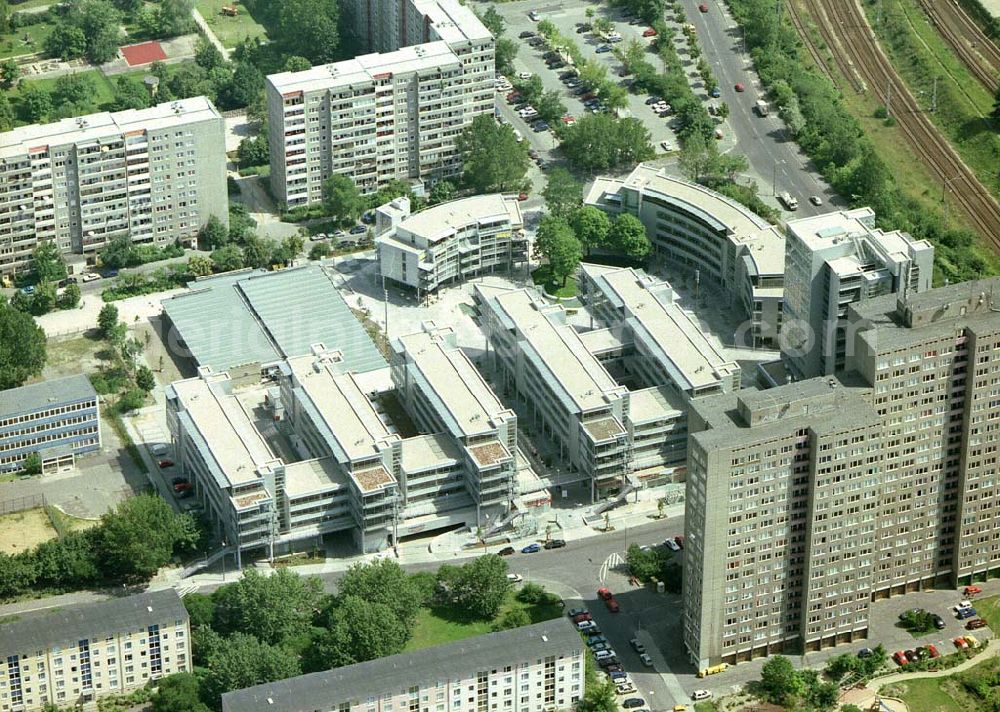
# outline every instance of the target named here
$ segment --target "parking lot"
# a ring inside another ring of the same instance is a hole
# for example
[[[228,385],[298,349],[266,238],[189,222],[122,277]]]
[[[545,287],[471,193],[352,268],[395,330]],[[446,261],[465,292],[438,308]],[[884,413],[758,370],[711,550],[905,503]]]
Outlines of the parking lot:
[[[623,85],[629,81],[629,77],[618,77],[623,64],[607,48],[611,46],[625,47],[634,41],[647,47],[651,46],[654,38],[642,36],[648,27],[644,24],[626,19],[619,10],[595,3],[563,4],[539,8],[540,19],[552,22],[561,34],[574,40],[584,56],[607,68],[609,78]],[[545,62],[546,46],[531,47],[528,38],[519,38],[522,33],[537,32],[538,24],[528,16],[529,3],[516,2],[496,6],[507,22],[506,35],[519,43],[519,51],[514,63],[516,71],[539,76],[544,90],[558,90],[570,116],[578,118],[586,113],[583,100],[559,79],[559,75],[567,71],[569,67],[550,69]],[[647,103],[648,95],[629,92],[628,105],[621,115],[639,119],[650,132],[652,144],[662,154],[666,148],[674,151],[679,143],[671,126],[672,116],[660,117]],[[529,141],[534,148],[543,152],[555,147],[556,141],[547,131],[540,137],[531,130],[532,119],[526,121],[518,116],[505,98],[506,92],[498,92],[498,102],[502,113]],[[711,106],[718,103],[707,95],[688,52],[686,41],[677,23],[669,21],[668,25],[677,30],[675,41],[681,60],[685,63],[691,85],[697,95]],[[596,17],[605,17],[613,22],[615,31],[621,35],[622,41],[610,45],[590,31],[579,33],[580,26],[590,22],[586,16],[588,8],[593,9]],[[661,62],[651,51],[646,59],[656,66]],[[720,128],[725,136],[729,131],[722,122]],[[732,144],[731,135],[727,147]]]

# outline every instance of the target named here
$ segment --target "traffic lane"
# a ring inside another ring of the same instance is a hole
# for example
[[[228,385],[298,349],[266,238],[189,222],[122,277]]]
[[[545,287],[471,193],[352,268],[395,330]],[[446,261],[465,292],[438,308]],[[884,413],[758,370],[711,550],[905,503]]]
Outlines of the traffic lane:
[[[809,215],[825,212],[825,207],[816,208],[807,202],[810,195],[821,195],[826,203],[836,198],[836,194],[809,165],[808,160],[790,138],[783,121],[772,111],[768,117],[759,117],[754,110],[757,99],[766,99],[749,55],[742,52],[741,30],[720,0],[715,0],[707,14],[698,11],[699,0],[685,0],[686,9],[704,54],[708,57],[720,87],[721,97],[730,107],[730,121],[738,140],[738,148],[742,150],[757,173],[763,178],[778,176],[782,179],[775,192],[787,190],[800,200],[800,213]],[[744,92],[734,90],[737,83],[743,84]]]

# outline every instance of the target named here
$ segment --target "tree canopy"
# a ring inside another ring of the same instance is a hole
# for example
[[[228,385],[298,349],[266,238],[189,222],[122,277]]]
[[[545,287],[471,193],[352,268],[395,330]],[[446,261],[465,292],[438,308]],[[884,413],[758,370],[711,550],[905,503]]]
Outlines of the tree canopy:
[[[233,584],[222,588],[214,599],[214,629],[225,635],[239,631],[253,635],[262,642],[278,645],[308,631],[316,608],[322,594],[321,581],[314,577],[302,577],[286,568],[280,569],[271,576],[264,576],[254,569],[248,568],[241,579]]]
[[[442,566],[438,573],[442,596],[452,605],[460,606],[471,615],[488,621],[496,618],[511,588],[511,584],[506,577],[508,570],[506,561],[497,555],[489,554],[478,558],[460,567]]]
[[[48,240],[38,242],[32,254],[32,271],[37,282],[58,282],[67,276],[66,265],[60,250],[54,241]]]
[[[32,316],[13,308],[0,299],[0,390],[21,386],[28,378],[40,374],[47,358],[45,333],[36,323]]]
[[[302,672],[295,654],[283,648],[264,643],[247,633],[237,632],[216,642],[207,659],[208,675],[205,680],[205,693],[207,698],[217,705],[222,693],[296,676]]]
[[[556,167],[547,173],[547,183],[542,193],[551,214],[561,218],[568,219],[573,212],[582,205],[582,198],[583,186],[567,169]]]
[[[535,248],[537,252],[548,260],[553,279],[558,280],[564,285],[566,280],[575,270],[582,258],[582,248],[571,227],[565,220],[554,215],[547,215],[542,220],[536,234]]]
[[[395,560],[380,559],[369,563],[359,563],[350,567],[338,584],[339,596],[351,596],[375,603],[381,603],[389,607],[408,631],[414,623],[421,604],[420,598],[411,579]]]
[[[467,186],[478,193],[504,192],[519,190],[523,184],[529,163],[527,144],[518,141],[510,125],[498,125],[492,115],[481,114],[458,136],[457,147],[463,158],[463,178]]]
[[[588,253],[594,248],[607,246],[610,229],[610,219],[605,212],[591,205],[585,205],[574,212],[570,218],[570,222],[578,240]]]
[[[594,171],[635,164],[652,158],[656,155],[651,145],[649,132],[639,120],[632,118],[616,119],[606,114],[588,114],[566,129],[561,149],[574,164],[583,170]]]
[[[322,191],[324,203],[330,215],[342,223],[353,223],[358,219],[366,207],[366,203],[352,179],[344,175],[336,174],[325,180],[322,184]]]
[[[647,257],[651,249],[651,245],[644,226],[638,218],[628,213],[621,213],[611,224],[608,236],[610,244],[634,260],[642,260]]]
[[[329,612],[327,629],[315,637],[307,656],[307,668],[311,670],[322,670],[365,661],[402,652],[410,633],[389,605],[349,595],[339,597],[335,605]]]
[[[192,673],[183,672],[171,675],[157,681],[157,691],[152,698],[151,705],[152,712],[211,712],[210,708],[201,701],[199,696],[200,686],[198,678]]]

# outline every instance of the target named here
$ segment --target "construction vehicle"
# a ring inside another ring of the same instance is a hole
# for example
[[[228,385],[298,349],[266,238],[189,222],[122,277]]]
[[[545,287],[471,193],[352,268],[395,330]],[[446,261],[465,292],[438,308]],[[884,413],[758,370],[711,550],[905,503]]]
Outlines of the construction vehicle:
[[[787,192],[782,192],[777,195],[778,200],[790,211],[795,211],[798,207],[798,200],[792,196]]]
[[[763,100],[757,100],[755,106],[756,111],[760,117],[766,117],[769,112],[769,108],[767,102]]]
[[[698,671],[697,676],[698,678],[702,678],[725,671],[728,667],[728,663],[721,663],[716,665],[708,667]]]
[[[236,6],[228,5],[230,6],[221,6],[221,14],[226,16],[233,17],[238,16],[239,11]]]

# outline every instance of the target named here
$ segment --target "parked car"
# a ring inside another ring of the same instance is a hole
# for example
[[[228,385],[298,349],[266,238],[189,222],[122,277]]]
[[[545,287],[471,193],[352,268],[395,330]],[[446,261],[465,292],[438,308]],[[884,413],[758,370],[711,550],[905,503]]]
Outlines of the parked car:
[[[185,492],[183,491],[191,490],[194,486],[189,482],[181,482],[173,485],[173,491],[176,493]]]
[[[636,688],[630,683],[621,683],[616,686],[616,691],[618,695],[630,694],[636,692]]]
[[[588,612],[583,612],[585,613],[580,613],[572,617],[573,623],[578,623],[584,621],[592,620],[592,615]]]
[[[605,599],[605,604],[609,611],[613,613],[618,613],[620,609],[618,601],[612,596],[612,597]]]
[[[905,611],[899,614],[898,617],[899,620],[904,620],[911,614],[920,614],[924,612],[924,609],[920,608],[913,608]]]
[[[967,630],[974,630],[982,628],[988,626],[987,621],[981,618],[976,618],[968,621],[965,626]]]
[[[612,649],[609,643],[596,643],[590,647],[592,652],[597,653],[597,652],[608,651]]]
[[[940,615],[934,614],[933,616],[933,620],[935,627],[939,630],[945,629],[946,625],[944,619]]]
[[[649,667],[653,667],[653,661],[651,657],[648,653],[641,653],[639,656],[640,660],[644,666]]]
[[[523,191],[518,194],[518,201],[524,201],[528,199],[528,194]]]
[[[101,275],[93,272],[84,273],[81,277],[82,283],[87,283],[102,279]]]
[[[692,699],[696,701],[704,700],[708,699],[712,697],[712,692],[707,690],[701,689],[697,689],[692,694]]]
[[[714,98],[718,98],[721,96],[721,92],[719,88],[717,87],[716,87],[711,90],[710,95],[710,96]]]
[[[661,103],[663,101],[660,97],[656,96],[649,96],[645,101],[645,105],[652,105]]]
[[[589,647],[600,644],[608,642],[606,637],[602,635],[598,634],[590,634],[586,642]]]
[[[576,623],[577,630],[582,631],[587,631],[596,630],[598,627],[596,623],[590,620],[584,620]]]
[[[364,225],[356,225],[349,229],[349,234],[354,235],[358,235],[366,233],[368,228]]]
[[[507,580],[512,583],[521,583],[524,577],[519,574],[515,573],[508,573],[506,576]]]
[[[606,53],[611,52],[611,46],[606,44],[601,45],[595,50],[597,54],[602,54]]]
[[[822,197],[814,195],[809,197],[809,202],[815,206],[821,206],[823,203]]]
[[[186,499],[191,497],[195,494],[193,489],[188,489],[177,493],[177,499]],[[185,511],[190,511],[190,508],[185,508]]]
[[[897,651],[892,656],[893,660],[900,666],[905,666],[910,662],[903,651]]]
[[[967,635],[963,637],[969,647],[974,649],[980,647],[980,643],[979,643],[978,639],[971,635]]]
[[[680,535],[676,535],[674,539],[678,546],[682,549],[684,548],[684,544],[685,540],[684,536]]]
[[[169,468],[174,466],[174,461],[169,459],[163,459],[158,462],[158,466],[163,469]]]
[[[513,546],[508,546],[501,549],[498,553],[501,556],[509,556],[515,554],[515,550]]]
[[[588,23],[582,23],[578,25],[576,32],[579,34],[582,34],[590,31],[593,27]]]
[[[965,608],[957,613],[957,618],[960,620],[964,620],[978,616],[976,609],[969,607],[971,608]]]
[[[527,39],[531,38],[536,37],[536,33],[532,31],[523,31],[517,36],[521,39]]]
[[[529,80],[533,76],[531,72],[524,71],[517,73],[517,77],[522,80]]]
[[[645,702],[642,698],[628,698],[622,702],[622,706],[627,709],[638,708],[644,706]]]
[[[963,593],[966,597],[970,597],[978,594],[982,592],[981,586],[973,585],[969,585],[964,588]]]
[[[617,674],[624,674],[624,670],[620,663],[615,663],[603,667],[604,672],[610,676],[611,676],[613,680],[616,678],[612,677]]]
[[[526,546],[521,549],[521,553],[525,554],[536,553],[541,550],[541,545],[537,543],[532,543]]]
[[[609,648],[598,650],[594,650],[594,657],[598,661],[614,657],[616,657],[614,651]]]
[[[582,613],[589,613],[588,609],[584,608],[573,608],[568,611],[567,615],[571,618]]]
[[[743,84],[741,83],[736,83],[734,87],[735,91],[738,92],[744,92],[745,88]]]
[[[953,609],[956,613],[961,611],[962,609],[971,608],[973,604],[968,600],[964,600],[954,606],[953,605]]]
[[[610,656],[612,657],[607,657],[597,660],[598,667],[606,668],[612,665],[619,665],[618,657]]]
[[[561,121],[567,126],[572,125],[576,122],[576,119],[571,115],[568,114],[561,117]]]
[[[539,11],[535,10],[531,10],[528,14],[529,19],[537,23],[540,19],[540,15]]]
[[[646,652],[644,644],[639,641],[638,638],[632,638],[629,642],[633,649],[638,653],[642,653]]]
[[[548,123],[544,121],[536,121],[532,126],[533,132],[539,132],[548,131],[549,127]]]
[[[171,485],[176,486],[176,485],[189,482],[188,478],[182,477],[175,477],[171,479]]]
[[[597,589],[597,596],[602,600],[606,600],[612,597],[613,595],[610,590],[606,587],[601,587]]]
[[[934,644],[929,644],[923,647],[925,651],[926,651],[930,658],[934,659],[940,657],[940,653]]]
[[[968,649],[969,645],[965,639],[966,638],[959,636],[961,637],[956,637],[953,641],[954,646],[961,650]]]
[[[654,37],[658,34],[655,29],[650,27],[643,31],[642,36],[646,38]]]
[[[545,542],[543,547],[546,549],[553,549],[562,548],[566,546],[565,540],[559,539],[552,539]]]
[[[703,13],[707,13],[709,10],[709,6],[705,3],[703,3],[699,5],[699,11]]]
[[[631,684],[631,680],[629,680],[627,673],[618,670],[606,669],[608,676],[617,684]]]

